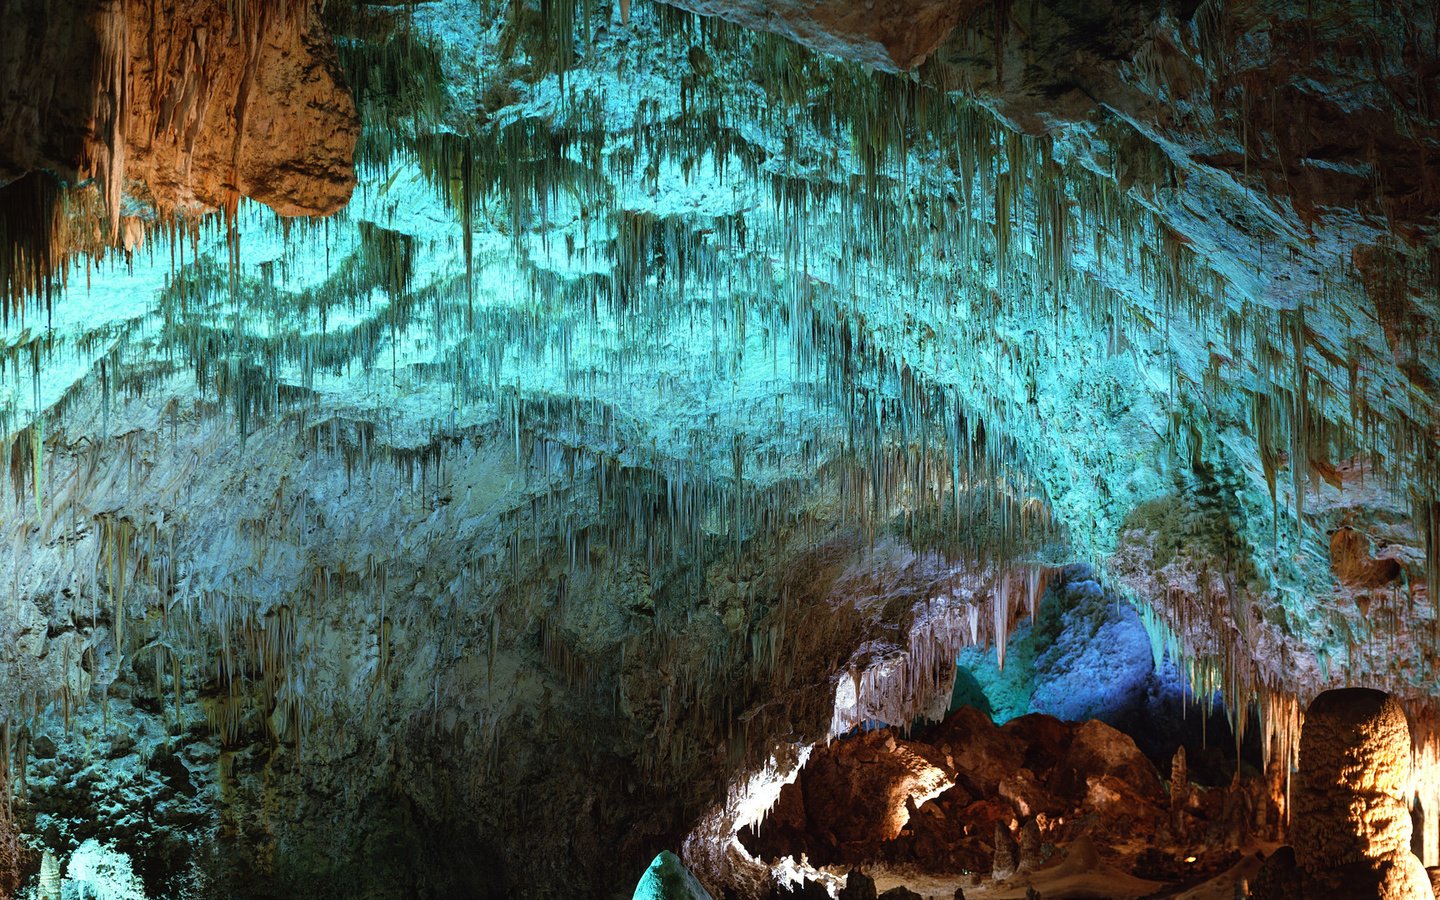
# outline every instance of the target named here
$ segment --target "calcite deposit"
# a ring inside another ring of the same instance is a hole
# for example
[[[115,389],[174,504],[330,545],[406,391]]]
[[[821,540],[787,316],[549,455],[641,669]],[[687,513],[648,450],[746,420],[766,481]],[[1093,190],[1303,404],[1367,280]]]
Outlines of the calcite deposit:
[[[1294,797],[1292,838],[1302,889],[1306,895],[1419,899],[1433,896],[1428,876],[1412,849],[1412,824],[1408,795],[1411,785],[1411,741],[1404,711],[1395,700],[1376,690],[1343,689],[1324,692],[1309,705],[1301,738],[1299,773]]]
[[[1362,824],[1396,846],[1403,811],[1421,862],[1440,864],[1440,760],[1434,691],[1440,675],[1440,179],[1440,22],[1431,2],[936,3],[925,0],[634,3],[490,2],[3,0],[0,13],[0,701],[15,845],[0,827],[0,881],[78,891],[103,873],[163,896],[607,896],[631,892],[661,851],[673,853],[712,896],[767,897],[780,881],[838,890],[845,865],[896,856],[979,872],[993,866],[997,827],[1016,842],[1016,877],[1121,878],[1138,896],[1199,869],[1239,884],[1302,809],[1304,709],[1328,687],[1384,689],[1383,815]],[[989,710],[949,716],[959,658]],[[1319,877],[1299,842],[1262,873]],[[1400,715],[1408,719],[1410,780],[1399,775]],[[779,835],[833,871],[787,860]],[[1223,725],[1226,755],[1189,734]],[[811,828],[844,796],[857,815]],[[873,762],[878,794],[850,770]],[[1384,870],[1414,882],[1411,857]]]

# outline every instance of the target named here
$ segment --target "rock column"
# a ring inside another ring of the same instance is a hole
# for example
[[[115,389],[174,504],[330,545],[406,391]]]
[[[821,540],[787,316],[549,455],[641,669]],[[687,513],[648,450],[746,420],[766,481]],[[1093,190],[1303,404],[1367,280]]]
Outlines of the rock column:
[[[1411,763],[1411,744],[1406,714],[1396,701],[1383,692],[1365,689],[1345,689],[1323,692],[1307,710],[1301,736],[1299,768],[1292,813],[1292,841],[1303,896],[1374,898],[1391,900],[1433,900],[1434,895],[1421,862],[1411,851],[1412,824],[1406,801]]]

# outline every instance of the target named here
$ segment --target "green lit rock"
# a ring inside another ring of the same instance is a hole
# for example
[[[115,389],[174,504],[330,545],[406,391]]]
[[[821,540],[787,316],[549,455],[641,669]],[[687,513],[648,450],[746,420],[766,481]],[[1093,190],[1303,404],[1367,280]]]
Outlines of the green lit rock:
[[[711,900],[711,896],[677,857],[669,851],[662,851],[655,858],[637,886],[632,900]]]

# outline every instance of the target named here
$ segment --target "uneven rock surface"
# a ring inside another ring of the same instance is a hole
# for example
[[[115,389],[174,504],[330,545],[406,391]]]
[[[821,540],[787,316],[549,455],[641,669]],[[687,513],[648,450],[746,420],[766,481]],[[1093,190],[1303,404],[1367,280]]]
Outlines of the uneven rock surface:
[[[769,792],[827,739],[866,723],[904,724],[944,706],[959,649],[1005,644],[1062,564],[1086,558],[1136,605],[1152,645],[1184,669],[1191,691],[1257,709],[1280,783],[1298,734],[1298,698],[1342,682],[1383,685],[1412,709],[1422,751],[1440,659],[1435,650],[1440,514],[1437,492],[1436,16],[1432,4],[1140,3],[796,3],[732,7],[758,33],[652,4],[483,7],[463,0],[357,5],[332,59],[312,3],[52,4],[14,0],[0,9],[0,178],[32,192],[0,204],[0,231],[36,221],[89,248],[167,208],[227,207],[246,192],[287,213],[328,213],[349,196],[355,118],[335,71],[339,61],[363,111],[362,189],[329,221],[291,224],[238,202],[226,236],[206,227],[164,235],[91,267],[7,253],[0,278],[33,287],[32,269],[62,272],[47,306],[6,307],[0,327],[0,604],[0,717],[29,727],[17,817],[35,846],[63,858],[152,817],[181,824],[194,849],[127,847],[148,887],[190,875],[277,896],[508,896],[628,890],[660,847],[677,847],[700,879],[757,898],[770,888],[729,843],[754,780]],[[955,778],[940,797],[881,805],[896,852],[984,869],[995,824],[1066,818],[1082,805],[1115,834],[1172,827],[1168,793],[1115,736],[1026,717],[997,730],[976,722],[894,766],[907,779]],[[1186,833],[1219,847],[1250,820],[1278,821],[1274,782],[1186,798]],[[100,181],[110,206],[45,194],[38,170]],[[887,68],[918,67],[899,76],[805,50],[775,31]],[[1440,806],[1434,753],[1419,786]]]
[[[923,873],[987,872],[1002,880],[1044,868],[1061,846],[1076,876],[1096,869],[1096,846],[1103,847],[1108,861],[1143,873],[1146,878],[1177,881],[1227,869],[1238,858],[1212,848],[1247,846],[1255,835],[1255,820],[1235,798],[1258,796],[1264,787],[1258,776],[1221,790],[1190,785],[1197,835],[1183,835],[1169,827],[1168,800],[1156,771],[1128,737],[1098,722],[1070,724],[1042,716],[1027,716],[998,727],[968,707],[904,740],[885,729],[847,738],[815,750],[795,781],[781,788],[776,803],[761,822],[740,832],[740,841],[759,859],[776,864],[787,857],[817,866],[881,864]],[[926,798],[916,796],[912,759],[933,759],[952,785]],[[1141,835],[1159,857],[1198,857],[1191,864],[1160,872],[1134,844]],[[876,823],[897,807],[896,798],[904,801],[900,829],[890,833]]]
[[[52,4],[41,0],[12,0],[0,7],[0,130],[0,187],[35,169],[47,169],[72,176],[78,171],[87,139],[91,137],[98,98],[94,89],[99,61],[99,39],[94,25],[99,3]]]
[[[777,33],[820,52],[829,53],[884,70],[908,70],[920,64],[949,36],[958,24],[984,7],[978,0],[951,2],[940,0],[884,0],[863,4],[847,0],[802,0],[780,3],[757,0],[742,2],[716,2],[712,0],[667,0],[677,6],[705,15],[713,15],[746,27]]]
[[[12,897],[21,884],[23,872],[22,868],[21,849],[16,826],[8,804],[0,805],[0,897]],[[9,797],[10,787],[8,773],[0,773],[0,789]]]
[[[876,900],[877,893],[874,881],[858,869],[851,869],[846,876],[845,886],[841,889],[838,895],[838,900]]]
[[[329,35],[321,23],[321,4],[308,0],[281,3],[268,0],[148,3],[126,0],[124,33],[129,57],[125,69],[124,178],[142,183],[145,194],[161,210],[229,207],[239,195],[264,204],[285,217],[335,213],[348,201],[355,184],[353,157],[360,126]]]
[[[664,850],[655,859],[642,877],[633,894],[633,900],[712,900],[710,895],[674,854]]]
[[[8,315],[14,293],[46,291],[26,267],[37,266],[48,276],[69,251],[97,252],[108,243],[132,252],[157,216],[233,209],[239,197],[251,198],[288,217],[332,214],[348,201],[355,183],[353,159],[360,124],[317,2],[266,0],[191,2],[96,0],[61,4],[16,0],[0,6],[0,191],[25,177],[46,179],[46,194],[94,181],[102,196],[97,206],[72,198],[72,222],[54,225],[47,209],[12,215],[27,189],[23,184],[3,195],[0,229],[0,282]]]
[[[1307,896],[1369,896],[1418,900],[1434,896],[1424,867],[1411,851],[1412,824],[1407,802],[1411,771],[1411,743],[1405,712],[1394,699],[1379,691],[1354,688],[1324,692],[1309,705],[1301,738],[1300,763],[1293,808],[1292,839],[1302,884]]]

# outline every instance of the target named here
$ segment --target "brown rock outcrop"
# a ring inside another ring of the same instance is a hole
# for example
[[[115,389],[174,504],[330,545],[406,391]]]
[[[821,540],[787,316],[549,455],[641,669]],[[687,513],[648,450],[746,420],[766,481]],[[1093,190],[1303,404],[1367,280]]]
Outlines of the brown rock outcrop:
[[[963,707],[950,715],[931,737],[931,741],[952,760],[956,769],[963,773],[962,780],[976,797],[993,797],[997,795],[1001,780],[1024,764],[1024,746],[1003,734],[984,713],[969,707]]]
[[[953,779],[924,746],[896,740],[889,731],[874,731],[843,742],[843,752],[818,752],[804,770],[803,779],[784,787],[768,822],[759,828],[760,846],[770,849],[785,845],[788,852],[804,852],[817,863],[877,856],[879,846],[898,837],[917,806],[953,784]]]
[[[9,0],[0,6],[0,186],[7,185],[35,169],[48,169],[63,178],[73,178],[91,130],[97,98],[93,86],[100,53],[95,25],[98,2],[51,3],[46,0]]]
[[[0,295],[6,315],[29,295],[50,294],[50,277],[69,253],[101,253],[110,245],[133,251],[144,239],[145,208],[187,216],[233,208],[242,195],[287,216],[327,216],[346,205],[356,182],[353,160],[361,126],[315,0],[199,0],[88,0],[73,4],[18,0],[0,5]],[[90,180],[99,188],[99,204],[85,193],[74,203],[60,203],[61,190]],[[124,196],[139,206],[121,212]]]
[[[1143,755],[1130,737],[1096,719],[1078,726],[1068,750],[1056,766],[1049,783],[1051,790],[1066,796],[1085,795],[1087,788],[1107,776],[1113,781],[1126,786],[1146,802],[1159,806],[1168,805],[1168,798],[1152,763]]]
[[[0,8],[0,190],[34,172],[70,185],[94,179],[105,197],[108,242],[130,244],[137,236],[120,228],[122,192],[166,212],[194,213],[229,207],[244,195],[288,216],[331,214],[346,204],[356,181],[352,161],[360,124],[316,0],[203,0],[183,3],[176,0],[93,0],[69,5],[17,0]],[[23,253],[0,267],[8,290],[33,290],[53,261],[33,246],[50,241],[51,220],[26,214],[28,231],[0,228],[4,254]],[[8,275],[23,266],[38,270]]]
[[[1205,846],[1245,847],[1253,834],[1251,797],[1265,791],[1259,778],[1236,778],[1226,789],[1187,784],[1183,807],[1175,811],[1154,766],[1128,736],[1098,722],[1069,723],[1046,716],[1025,716],[998,728],[973,710],[963,709],[901,741],[889,729],[842,739],[816,749],[793,783],[786,785],[763,823],[740,831],[741,842],[755,858],[766,862],[805,855],[815,865],[892,865],[938,875],[991,870],[1000,878],[1045,867],[1053,849],[1064,852],[1068,867],[1082,873],[1097,866],[1096,842],[1125,858],[1134,852],[1120,849],[1141,835],[1166,849],[1151,854],[1169,863],[1189,855],[1205,856],[1206,862],[1167,868],[1154,876],[1174,880],[1193,876],[1203,866],[1230,866],[1221,851],[1206,857]],[[925,799],[915,788],[930,765],[955,784]],[[1176,812],[1186,817],[1193,840],[1178,838],[1169,817]],[[997,763],[1003,759],[1016,768],[1004,775]]]
[[[320,21],[320,3],[310,2],[282,4],[263,0],[146,4],[125,0],[128,61],[125,177],[144,182],[161,208],[223,207],[238,193],[288,216],[329,214],[346,204],[355,183],[352,159],[359,128],[355,107],[340,75],[334,49]]]

